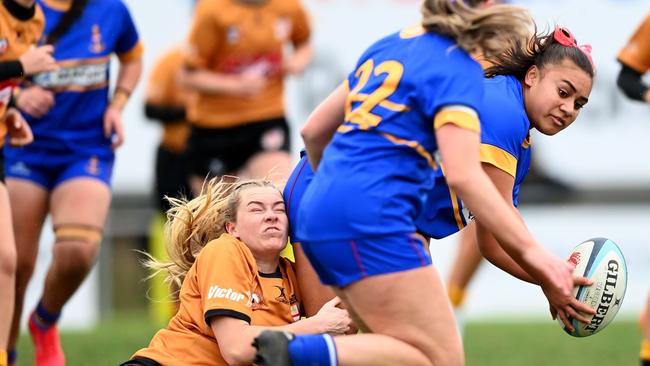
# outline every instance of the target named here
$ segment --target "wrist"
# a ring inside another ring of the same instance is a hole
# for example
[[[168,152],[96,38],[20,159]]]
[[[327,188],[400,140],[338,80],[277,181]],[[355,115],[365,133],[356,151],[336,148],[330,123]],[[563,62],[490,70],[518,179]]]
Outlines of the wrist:
[[[17,86],[12,89],[12,94],[11,99],[9,105],[11,107],[18,107],[18,99],[21,93],[22,93],[22,89],[19,87]]]
[[[120,111],[122,111],[126,105],[130,96],[131,91],[123,87],[116,87],[111,101],[109,107],[115,108]]]

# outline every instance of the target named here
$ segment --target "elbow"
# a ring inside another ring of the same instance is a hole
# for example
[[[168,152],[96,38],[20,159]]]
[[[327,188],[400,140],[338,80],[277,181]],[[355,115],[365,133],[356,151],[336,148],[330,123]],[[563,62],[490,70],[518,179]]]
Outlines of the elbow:
[[[221,349],[220,347],[221,354],[226,363],[231,366],[248,365],[252,364],[252,359],[251,355],[250,350],[239,347],[232,347],[228,349]],[[250,346],[246,347],[250,349]]]
[[[320,139],[319,133],[313,128],[312,127],[310,123],[306,123],[304,127],[301,129],[300,133],[306,146],[312,146],[315,144],[317,144]]]
[[[193,82],[195,71],[182,66],[176,75],[176,83],[182,88],[189,89],[191,90],[195,88],[195,84]]]

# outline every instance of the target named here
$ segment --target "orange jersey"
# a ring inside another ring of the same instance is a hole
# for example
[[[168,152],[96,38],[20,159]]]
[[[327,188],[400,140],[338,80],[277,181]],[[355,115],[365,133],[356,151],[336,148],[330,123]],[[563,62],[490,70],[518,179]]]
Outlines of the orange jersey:
[[[650,13],[642,23],[625,46],[618,55],[618,60],[628,66],[640,73],[644,73],[650,69]]]
[[[13,14],[7,7],[8,5],[3,3],[0,7],[0,61],[16,60],[38,42],[44,29],[45,21],[43,13],[40,7],[36,3],[34,14],[30,19],[22,19],[18,16]],[[4,121],[6,110],[11,98],[13,87],[17,84],[17,80],[1,80],[0,85],[0,122],[0,148],[3,144],[6,133],[6,126]],[[14,6],[19,7],[20,13],[29,11],[21,7],[13,2]]]
[[[180,87],[177,81],[178,73],[183,65],[183,53],[181,48],[177,47],[164,54],[158,61],[150,75],[147,89],[146,100],[148,104],[185,108],[190,98],[190,93],[186,90]],[[186,121],[178,121],[178,123],[167,123],[163,124],[163,132],[161,143],[164,147],[176,152],[182,152],[185,148],[186,143],[189,132],[189,127]]]
[[[291,42],[295,47],[308,41],[310,34],[310,28],[306,13],[298,0],[269,0],[262,4],[244,4],[235,0],[199,1],[190,35],[186,58],[186,65],[191,68],[199,68],[222,74],[236,75],[248,72],[258,72],[267,76],[267,86],[258,94],[251,97],[244,97],[229,95],[200,93],[196,101],[190,104],[189,119],[195,125],[206,128],[228,128],[251,122],[284,116],[282,59],[284,46]]]
[[[222,357],[213,332],[210,326],[210,319],[215,316],[227,316],[247,321],[250,325],[265,326],[278,326],[287,324],[300,320],[300,310],[296,278],[289,261],[281,258],[278,272],[274,274],[263,274],[259,272],[253,255],[246,245],[229,234],[224,234],[219,238],[212,241],[205,246],[188,272],[180,291],[180,308],[167,327],[156,334],[147,348],[139,350],[134,356],[150,358],[164,365],[228,365]]]

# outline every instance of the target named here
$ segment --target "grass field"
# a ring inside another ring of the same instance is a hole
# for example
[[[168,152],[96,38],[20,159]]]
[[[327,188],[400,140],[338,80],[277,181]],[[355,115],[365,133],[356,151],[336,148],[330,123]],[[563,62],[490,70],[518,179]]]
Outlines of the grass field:
[[[599,334],[588,338],[573,338],[563,333],[557,324],[550,322],[525,322],[509,323],[494,321],[493,322],[467,323],[465,330],[465,337],[467,365],[490,366],[551,366],[578,365],[601,366],[631,366],[638,365],[638,352],[640,332],[636,323],[632,321],[617,321]],[[62,334],[62,340],[69,366],[88,365],[117,365],[128,358],[136,350],[147,345],[157,328],[149,322],[147,314],[136,314],[118,316],[112,321],[102,322],[93,332],[66,332]],[[22,335],[19,350],[19,365],[23,366],[32,365],[32,352],[31,343],[27,335]]]

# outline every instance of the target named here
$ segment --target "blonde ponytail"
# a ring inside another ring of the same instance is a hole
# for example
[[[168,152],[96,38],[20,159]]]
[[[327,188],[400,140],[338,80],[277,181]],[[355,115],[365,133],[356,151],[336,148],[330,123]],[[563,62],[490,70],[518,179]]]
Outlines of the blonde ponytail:
[[[171,206],[167,213],[167,222],[165,226],[166,248],[169,261],[160,261],[145,253],[147,258],[143,264],[154,271],[150,278],[163,271],[167,272],[166,282],[180,288],[185,276],[195,261],[203,247],[226,232],[225,226],[226,222],[235,222],[242,191],[255,187],[269,187],[278,188],[272,183],[265,180],[255,180],[241,181],[233,177],[212,178],[206,185],[199,196],[191,200],[168,198]]]

